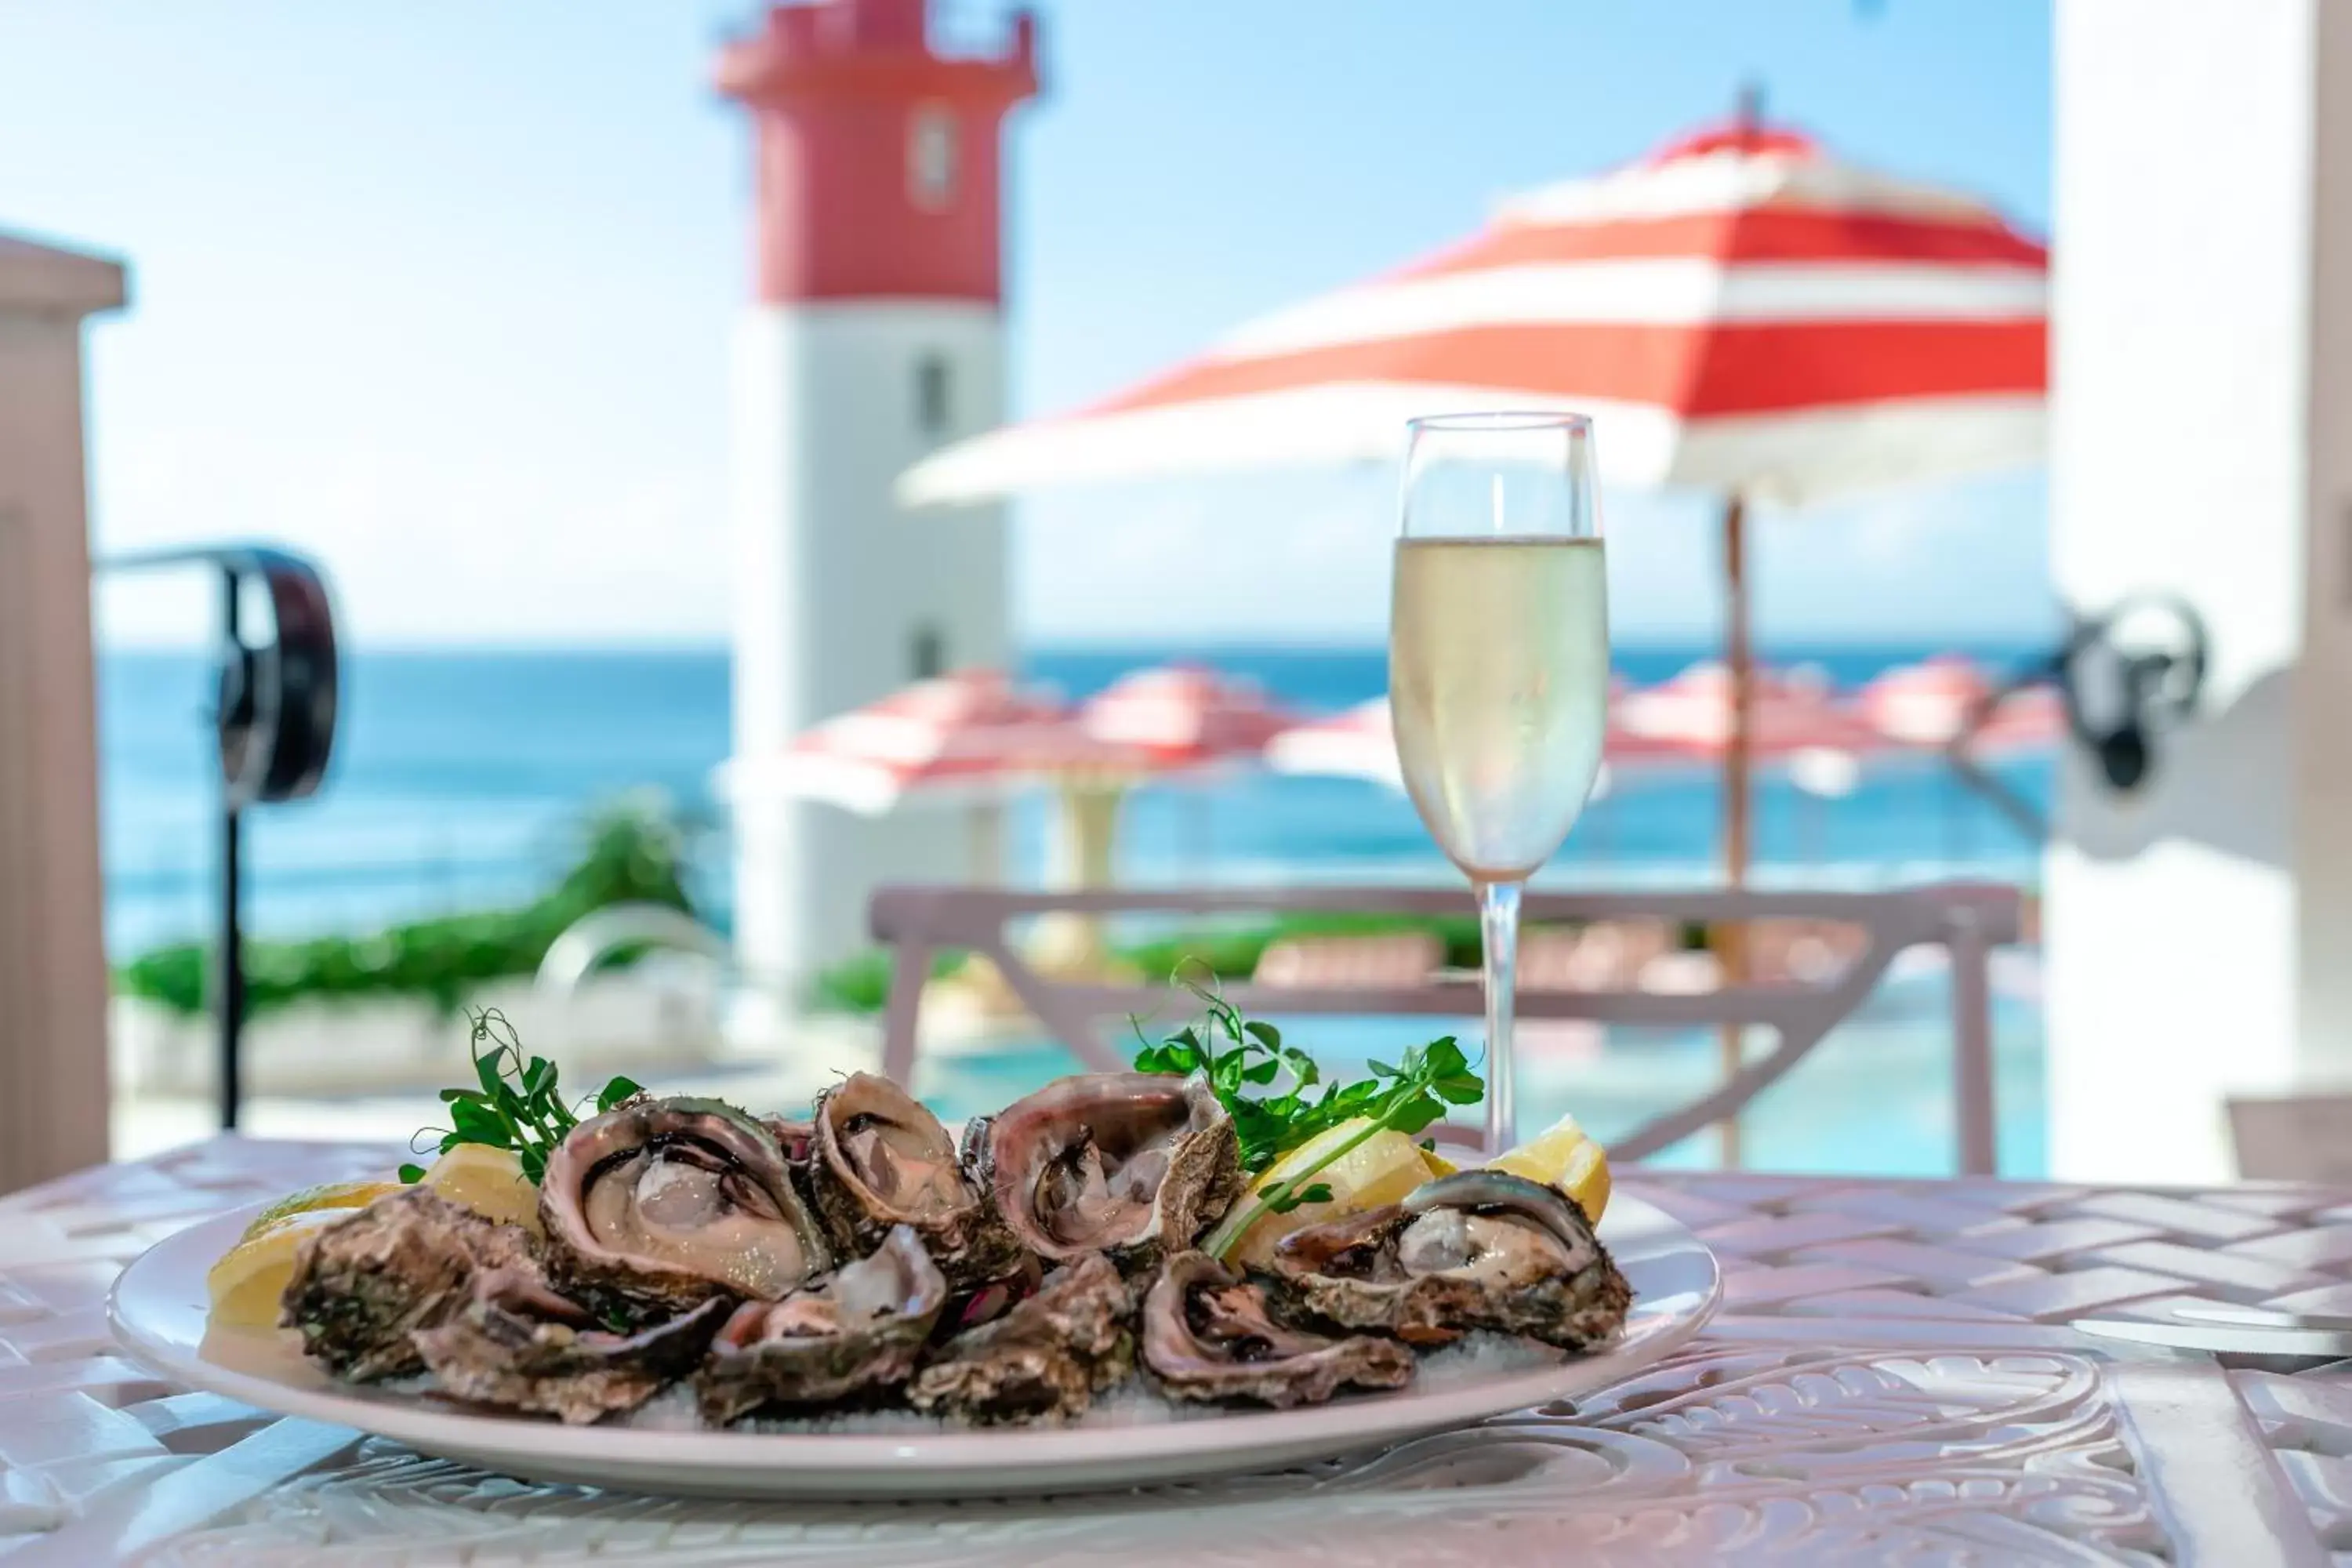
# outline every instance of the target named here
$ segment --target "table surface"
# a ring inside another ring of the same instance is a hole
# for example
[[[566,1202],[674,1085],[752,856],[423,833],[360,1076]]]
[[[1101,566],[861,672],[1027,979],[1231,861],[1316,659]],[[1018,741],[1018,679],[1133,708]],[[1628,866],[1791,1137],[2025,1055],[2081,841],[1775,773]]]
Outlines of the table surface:
[[[2225,1370],[2205,1356],[2093,1342],[2063,1325],[2080,1313],[2160,1318],[2189,1300],[2352,1313],[2352,1192],[2283,1184],[2170,1193],[2054,1184],[1643,1173],[1624,1184],[1695,1227],[1725,1263],[1727,1301],[1705,1338],[1568,1418],[1536,1413],[1408,1443],[1385,1455],[1227,1481],[1106,1496],[978,1504],[740,1504],[646,1498],[516,1481],[162,1382],[120,1355],[105,1325],[104,1296],[118,1269],[151,1242],[210,1214],[314,1182],[382,1172],[387,1148],[222,1139],[144,1162],[98,1168],[0,1200],[0,1556],[18,1565],[626,1562],[683,1564],[1229,1561],[1649,1564],[1751,1563],[2352,1563],[2352,1378]]]

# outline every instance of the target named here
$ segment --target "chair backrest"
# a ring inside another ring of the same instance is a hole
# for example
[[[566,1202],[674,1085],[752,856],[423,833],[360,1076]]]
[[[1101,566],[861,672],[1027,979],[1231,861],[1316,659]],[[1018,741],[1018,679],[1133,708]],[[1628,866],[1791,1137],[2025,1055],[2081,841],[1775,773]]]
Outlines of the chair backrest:
[[[2312,1182],[2338,1185],[2352,1182],[2352,1093],[2231,1098],[2226,1104],[2236,1165],[2241,1179]]]
[[[1818,981],[1785,972],[1770,980],[1690,990],[1521,988],[1518,1016],[1677,1027],[1727,1024],[1769,1027],[1776,1042],[1707,1093],[1612,1142],[1612,1157],[1640,1160],[1734,1114],[1789,1071],[1872,992],[1898,952],[1924,943],[1947,947],[1951,959],[1959,1166],[1965,1173],[1991,1174],[1996,1168],[1988,950],[2018,938],[2022,898],[2013,887],[1950,884],[1881,892],[1529,892],[1522,914],[1528,922],[1654,921],[1661,926],[1787,921],[1845,927],[1862,932],[1850,961]],[[1023,1005],[1091,1070],[1120,1071],[1127,1064],[1109,1044],[1104,1026],[1161,1009],[1167,987],[1049,978],[1030,965],[1006,934],[1009,922],[1039,915],[1316,913],[1459,915],[1467,911],[1465,893],[1431,889],[1307,888],[1015,892],[988,888],[899,886],[878,889],[868,908],[873,935],[893,951],[893,974],[885,1016],[883,1070],[904,1082],[915,1066],[923,990],[937,952],[961,949],[987,956]],[[1440,975],[1402,984],[1324,984],[1303,973],[1297,984],[1228,984],[1223,995],[1245,1014],[1478,1016],[1483,1005],[1475,981]]]

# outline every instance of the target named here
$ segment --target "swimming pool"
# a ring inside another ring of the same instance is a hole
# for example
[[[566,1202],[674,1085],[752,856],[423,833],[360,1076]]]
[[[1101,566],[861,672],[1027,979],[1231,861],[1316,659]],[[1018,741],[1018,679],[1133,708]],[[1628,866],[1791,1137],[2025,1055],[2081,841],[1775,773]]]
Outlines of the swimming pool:
[[[1777,1171],[1902,1175],[1948,1174],[1957,1164],[1948,984],[1931,974],[1887,983],[1781,1081],[1760,1095],[1742,1120],[1745,1165]],[[1522,1129],[1536,1130],[1570,1112],[1603,1142],[1703,1092],[1717,1078],[1717,1046],[1713,1029],[1616,1029],[1596,1053],[1523,1048],[1518,1077]],[[1996,998],[1993,1020],[2000,1173],[2032,1179],[2047,1173],[2042,1019],[2037,1005],[2021,999]],[[988,1112],[1057,1075],[1080,1069],[1068,1050],[1050,1041],[1015,1042],[982,1054],[926,1057],[918,1068],[914,1089],[945,1120]],[[1283,1018],[1276,1016],[1292,1043],[1305,1046],[1330,1073],[1358,1074],[1366,1058],[1392,1056],[1452,1026],[1443,1021],[1410,1018]],[[1672,1168],[1715,1164],[1714,1140],[1705,1135],[1671,1148],[1652,1163]]]

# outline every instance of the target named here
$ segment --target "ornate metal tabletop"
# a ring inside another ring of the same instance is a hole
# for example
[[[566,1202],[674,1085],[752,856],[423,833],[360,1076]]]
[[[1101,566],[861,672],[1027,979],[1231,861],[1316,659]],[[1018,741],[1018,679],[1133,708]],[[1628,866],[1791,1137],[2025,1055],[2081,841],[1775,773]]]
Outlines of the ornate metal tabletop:
[[[1539,1411],[1408,1443],[1380,1456],[1181,1489],[982,1504],[731,1505],[525,1483],[162,1383],[119,1355],[104,1323],[104,1293],[120,1268],[154,1239],[213,1213],[311,1183],[382,1172],[394,1156],[387,1148],[222,1139],[144,1162],[98,1168],[0,1200],[0,1553],[17,1565],[619,1562],[674,1564],[1233,1561],[1612,1564],[1924,1563],[2307,1564],[2352,1562],[2352,1378],[2226,1370],[2204,1355],[2095,1342],[2064,1325],[2079,1314],[2164,1319],[2187,1301],[2352,1313],[2352,1193],[2279,1184],[2169,1193],[2050,1184],[1641,1173],[1626,1184],[1694,1226],[1724,1260],[1726,1306],[1702,1341],[1576,1412]]]

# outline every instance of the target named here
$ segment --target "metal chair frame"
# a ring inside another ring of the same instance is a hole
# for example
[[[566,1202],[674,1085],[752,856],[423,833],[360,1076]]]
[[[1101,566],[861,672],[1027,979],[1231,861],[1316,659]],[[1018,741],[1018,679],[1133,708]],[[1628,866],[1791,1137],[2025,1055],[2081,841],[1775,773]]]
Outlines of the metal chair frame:
[[[1988,952],[2021,937],[2024,899],[2013,886],[1947,884],[1877,892],[1644,891],[1529,892],[1522,914],[1530,922],[1652,920],[1713,924],[1782,919],[1846,922],[1865,931],[1868,943],[1843,971],[1822,984],[1744,983],[1697,994],[1521,990],[1517,1016],[1675,1027],[1730,1024],[1770,1028],[1776,1039],[1705,1096],[1659,1115],[1612,1144],[1612,1157],[1639,1161],[1734,1116],[1798,1064],[1877,986],[1896,954],[1916,945],[1940,945],[1950,952],[1958,1165],[1962,1173],[1992,1175],[1997,1164]],[[1040,915],[1371,913],[1410,915],[1461,915],[1469,906],[1460,890],[1397,888],[1167,889],[1027,893],[977,887],[894,886],[877,889],[868,907],[872,934],[894,953],[884,1021],[883,1070],[904,1082],[916,1063],[922,993],[937,952],[961,949],[987,956],[1021,1003],[1090,1070],[1123,1070],[1126,1065],[1102,1031],[1105,1022],[1151,1013],[1166,1000],[1167,985],[1067,983],[1039,973],[1007,936],[1010,921]],[[1483,1000],[1476,981],[1439,977],[1415,987],[1322,988],[1227,984],[1223,994],[1245,1014],[1480,1016]],[[1448,1141],[1475,1144],[1475,1131],[1454,1128]]]

